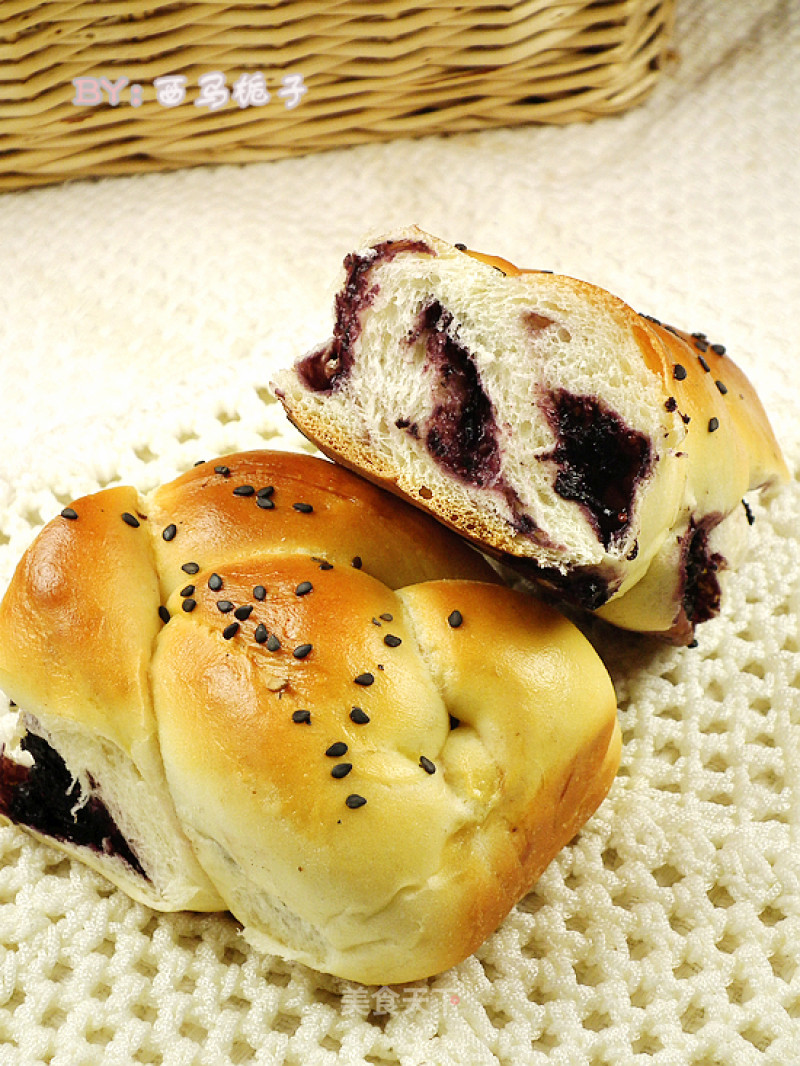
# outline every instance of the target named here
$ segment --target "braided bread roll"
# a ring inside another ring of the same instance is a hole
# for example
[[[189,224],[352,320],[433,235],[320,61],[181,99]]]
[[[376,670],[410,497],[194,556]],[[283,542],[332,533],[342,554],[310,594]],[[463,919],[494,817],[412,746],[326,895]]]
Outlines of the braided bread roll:
[[[97,869],[136,899],[158,909],[231,910],[254,946],[346,978],[381,984],[422,978],[450,966],[476,949],[602,801],[619,763],[619,732],[613,688],[596,654],[578,630],[554,611],[500,584],[481,556],[430,517],[343,469],[309,456],[252,451],[201,465],[143,498],[131,487],[110,488],[79,500],[46,526],[20,562],[0,608],[0,685],[20,707],[18,744],[5,744],[0,755],[0,814]]]
[[[413,502],[490,553],[566,600],[625,628],[655,633],[677,643],[689,643],[696,624],[719,612],[721,571],[737,565],[751,514],[743,501],[745,494],[784,479],[788,472],[762,406],[748,380],[718,345],[659,324],[598,287],[547,272],[519,270],[503,259],[466,251],[412,227],[379,240],[347,257],[332,339],[275,377],[274,388],[294,424],[325,453]]]

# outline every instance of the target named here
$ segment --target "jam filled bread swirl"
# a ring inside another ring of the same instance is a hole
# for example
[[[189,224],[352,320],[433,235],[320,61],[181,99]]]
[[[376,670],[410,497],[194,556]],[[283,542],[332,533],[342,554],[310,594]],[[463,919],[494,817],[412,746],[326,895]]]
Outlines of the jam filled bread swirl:
[[[750,383],[717,343],[664,326],[596,286],[547,272],[518,270],[508,262],[451,245],[414,227],[377,240],[346,257],[344,285],[336,297],[333,338],[275,377],[274,388],[294,424],[325,453],[416,504],[478,545],[575,605],[594,611],[623,628],[655,633],[680,644],[691,641],[695,625],[718,613],[721,572],[737,565],[750,515],[744,495],[786,477],[786,467],[764,411]]]
[[[248,452],[202,464],[146,496],[120,486],[78,500],[47,524],[21,560],[0,608],[0,686],[19,706],[16,734],[0,746],[0,815],[95,868],[135,898],[158,909],[231,910],[255,947],[345,978],[379,984],[419,979],[449,967],[476,949],[601,803],[618,768],[620,738],[613,687],[602,663],[582,633],[553,610],[499,583],[485,559],[434,519],[342,468],[314,456]]]

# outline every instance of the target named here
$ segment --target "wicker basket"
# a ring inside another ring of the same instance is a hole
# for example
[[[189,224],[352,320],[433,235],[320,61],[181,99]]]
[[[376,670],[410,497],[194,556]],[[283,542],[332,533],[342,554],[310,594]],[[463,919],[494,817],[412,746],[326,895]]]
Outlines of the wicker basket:
[[[13,189],[83,177],[169,169],[208,163],[266,160],[373,140],[539,122],[562,123],[621,112],[642,99],[653,85],[667,52],[675,0],[507,0],[493,4],[469,0],[385,0],[381,3],[298,0],[240,3],[146,0],[4,0],[0,8],[0,189]]]

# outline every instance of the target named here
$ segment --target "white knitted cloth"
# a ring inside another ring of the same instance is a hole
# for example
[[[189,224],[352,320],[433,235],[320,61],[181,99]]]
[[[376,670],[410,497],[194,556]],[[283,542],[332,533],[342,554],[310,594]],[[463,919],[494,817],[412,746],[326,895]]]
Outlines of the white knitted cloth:
[[[673,64],[646,105],[617,119],[564,128],[526,128],[364,147],[276,163],[81,183],[0,197],[0,590],[39,526],[73,497],[122,480],[146,490],[204,458],[253,446],[304,447],[266,391],[271,372],[328,335],[341,258],[366,234],[414,222],[447,239],[601,283],[640,310],[720,340],[758,385],[795,476],[789,487],[758,503],[749,560],[728,582],[723,615],[700,628],[697,649],[669,649],[599,628],[590,633],[616,681],[625,742],[621,772],[602,808],[477,954],[442,977],[380,990],[325,977],[249,949],[229,916],[159,915],[131,901],[98,876],[12,827],[0,829],[0,1066],[23,1064],[361,1064],[417,1066],[535,1065],[786,1066],[800,1062],[800,563],[800,431],[797,408],[800,299],[798,115],[800,111],[800,7],[789,0],[686,0],[679,7]]]

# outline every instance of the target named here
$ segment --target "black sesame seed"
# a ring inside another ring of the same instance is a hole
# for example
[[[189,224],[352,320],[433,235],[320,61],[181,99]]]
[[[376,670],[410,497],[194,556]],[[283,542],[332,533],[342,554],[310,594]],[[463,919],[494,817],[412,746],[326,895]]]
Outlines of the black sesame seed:
[[[361,556],[355,556],[352,560],[351,564],[354,568],[358,569],[362,569],[363,563]]]
[[[339,757],[345,754],[348,749],[348,745],[344,742],[335,742],[329,746],[325,753],[326,756],[331,757]]]
[[[270,485],[257,490],[256,494],[259,499],[267,498],[271,497],[274,493],[274,486]]]
[[[463,243],[455,243],[454,247],[458,250],[461,251],[466,251],[467,249],[467,245]]]
[[[229,613],[234,609],[234,605],[231,601],[227,600],[219,600],[216,605],[218,609],[221,613]]]
[[[311,724],[311,714],[309,710],[299,709],[292,713],[292,721],[299,724]]]
[[[327,571],[333,569],[333,564],[323,559],[320,563],[319,569],[323,571]]]
[[[196,605],[196,601],[192,598],[185,598],[182,603],[182,608],[184,612],[189,613],[195,609]]]
[[[124,522],[133,528],[138,528],[140,524],[139,520],[135,516],[128,512],[123,512],[121,517]]]
[[[303,659],[307,657],[314,646],[310,643],[298,645],[293,651],[293,656],[297,659]]]
[[[195,591],[195,585],[192,584],[188,584],[181,590],[180,595],[184,597],[189,597],[193,595]]]
[[[369,686],[373,684],[374,680],[374,675],[368,672],[364,672],[356,677],[354,680],[356,684],[363,686]]]
[[[710,372],[710,367],[706,360],[702,356],[698,356],[698,360],[701,366],[705,372]]]
[[[693,639],[687,646],[689,648],[694,648],[698,647],[699,643],[697,639]]]
[[[389,622],[393,620],[393,615],[389,613],[382,613],[379,617],[383,620]]]
[[[248,604],[249,605],[242,605],[234,610],[234,617],[240,621],[244,621],[248,619],[253,610],[253,606]]]
[[[708,349],[709,346],[705,337],[693,337],[693,341],[695,346],[699,351],[704,352]]]
[[[261,509],[268,510],[275,509],[275,503],[271,498],[267,497],[257,497],[256,502],[257,506]]]
[[[163,605],[158,607],[158,612],[159,616],[164,623],[170,622],[170,615],[168,609]]]
[[[61,512],[61,516],[65,518],[65,519],[74,520],[78,518],[78,514],[73,508],[69,507],[65,507]]]
[[[193,575],[197,574],[200,570],[200,566],[195,562],[187,562],[181,566],[181,569],[188,574]]]
[[[707,340],[707,335],[703,332],[693,332],[691,335],[693,339]]]
[[[720,393],[724,395],[728,392],[727,386],[720,380],[716,380],[715,384]]]
[[[226,478],[230,476],[230,468],[224,465],[219,465],[214,467],[214,471],[222,476]]]
[[[749,525],[753,525],[755,521],[755,517],[753,512],[750,506],[747,501],[743,499],[742,502],[745,512],[747,520]]]
[[[222,634],[225,640],[230,640],[239,632],[240,626],[238,622],[233,622],[224,629]]]
[[[239,497],[247,497],[255,495],[255,490],[253,486],[245,484],[235,487],[232,494]]]
[[[708,431],[712,432],[716,431],[719,427],[719,421],[716,417],[712,417],[709,421],[708,426]]]
[[[429,774],[434,774],[436,770],[435,764],[429,759],[423,755],[420,757],[419,764],[422,769]]]
[[[296,587],[295,591],[295,595],[299,596],[303,596],[311,592],[313,588],[312,582],[307,581],[303,581]]]
[[[177,531],[177,527],[173,522],[162,530],[162,537],[164,541],[169,542],[175,538]]]
[[[669,412],[674,412],[677,408],[677,400],[673,397],[669,397],[665,402],[665,409]]]
[[[359,707],[353,707],[349,716],[352,721],[356,724],[367,724],[370,720],[369,716]]]
[[[265,625],[263,623],[259,623],[256,627],[254,634],[254,638],[257,643],[262,644],[266,642],[268,638],[268,632]]]
[[[724,344],[715,343],[710,346],[711,351],[720,356],[726,354],[726,348]]]
[[[281,644],[279,640],[275,634],[270,634],[267,640],[266,645],[269,650],[274,652],[281,648]]]
[[[454,610],[448,617],[448,624],[453,628],[457,628],[461,626],[463,622],[463,616],[458,610]]]
[[[376,626],[381,627],[382,623],[376,618],[374,616],[371,620],[372,624]]]
[[[336,779],[341,779],[347,776],[352,771],[352,763],[340,763],[333,767],[331,771],[331,776]]]
[[[194,461],[193,465],[194,467],[198,467],[205,464],[205,460],[201,460]]]
[[[307,514],[313,512],[313,506],[305,502],[296,502],[292,504],[293,509],[301,513]]]
[[[402,642],[401,638],[391,634],[387,634],[384,638],[384,644],[390,647],[394,648],[399,646]]]
[[[673,375],[674,379],[679,380],[683,380],[686,378],[687,374],[686,368],[681,364],[675,364],[673,367]]]
[[[364,806],[368,802],[365,798],[357,794],[351,794],[345,799],[346,806],[351,809],[356,809]]]
[[[213,572],[208,581],[208,587],[213,591],[219,591],[223,585],[223,581],[219,574]]]
[[[253,588],[253,595],[256,600],[260,601],[264,601],[266,597],[266,588],[262,585],[258,585]]]

